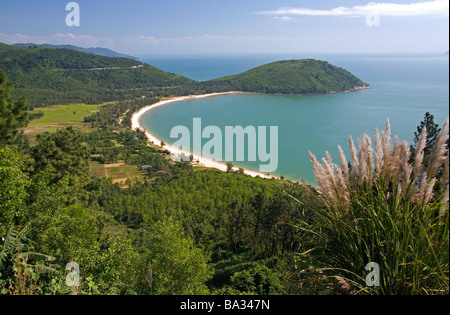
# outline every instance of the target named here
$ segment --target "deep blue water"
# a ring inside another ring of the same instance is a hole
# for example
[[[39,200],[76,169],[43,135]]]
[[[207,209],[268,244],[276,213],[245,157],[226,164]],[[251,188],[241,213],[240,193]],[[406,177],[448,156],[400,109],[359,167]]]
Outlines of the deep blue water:
[[[150,131],[169,143],[175,142],[168,136],[173,126],[182,125],[192,128],[192,118],[201,117],[203,126],[214,125],[223,129],[226,126],[279,126],[279,166],[275,175],[281,175],[294,180],[302,179],[313,184],[314,178],[308,152],[312,151],[320,159],[328,150],[337,161],[337,145],[341,145],[348,152],[348,139],[351,134],[355,141],[363,134],[374,135],[375,128],[383,129],[387,118],[391,120],[393,134],[411,143],[417,126],[423,118],[426,112],[432,112],[440,126],[449,115],[449,56],[371,56],[367,55],[357,56],[309,56],[257,56],[146,58],[144,61],[166,71],[177,73],[196,80],[205,80],[242,72],[259,65],[283,59],[312,58],[323,60],[344,68],[371,85],[371,89],[358,92],[329,95],[305,96],[241,95],[230,95],[176,103],[155,109],[142,118],[142,124]],[[257,170],[260,163],[248,162],[234,162],[235,165]]]

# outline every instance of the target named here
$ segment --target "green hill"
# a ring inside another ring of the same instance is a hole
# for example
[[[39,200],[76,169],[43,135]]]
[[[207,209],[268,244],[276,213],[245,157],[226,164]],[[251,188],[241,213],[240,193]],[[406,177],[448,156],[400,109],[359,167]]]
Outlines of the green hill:
[[[71,49],[58,49],[33,46],[27,47],[16,47],[0,43],[0,70],[4,71],[15,87],[13,96],[25,96],[29,101],[31,106],[43,106],[57,104],[66,104],[74,102],[91,103],[98,103],[110,101],[128,99],[149,94],[156,89],[163,89],[189,85],[194,81],[176,74],[168,73],[151,66],[132,59],[107,57],[79,52]]]
[[[108,57],[114,57],[131,59],[135,60],[139,60],[139,58],[123,54],[113,51],[109,49],[97,47],[95,48],[84,48],[72,45],[58,45],[44,44],[22,43],[14,44],[12,46],[18,47],[22,47],[39,46],[47,48],[65,49],[69,49],[81,52],[97,55]]]
[[[213,87],[217,89],[274,94],[318,94],[353,90],[357,87],[366,87],[365,83],[347,71],[341,68],[332,65],[327,62],[310,59],[292,60],[275,62],[258,67],[237,75],[229,76],[209,81],[203,84]]]

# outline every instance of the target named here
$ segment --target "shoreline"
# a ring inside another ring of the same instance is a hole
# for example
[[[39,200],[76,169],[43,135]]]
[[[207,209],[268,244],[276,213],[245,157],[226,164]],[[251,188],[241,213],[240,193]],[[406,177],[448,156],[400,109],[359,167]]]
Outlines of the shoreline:
[[[245,94],[245,92],[232,91],[230,92],[226,92],[197,95],[193,95],[171,98],[145,107],[132,115],[131,124],[131,129],[134,130],[138,129],[144,132],[148,138],[149,142],[176,155],[183,154],[188,156],[193,155],[193,166],[196,166],[210,168],[214,168],[224,172],[227,172],[227,164],[223,162],[218,162],[189,152],[183,151],[168,144],[162,147],[159,145],[162,141],[149,132],[149,131],[141,126],[140,119],[144,114],[158,107],[166,105],[171,103],[188,100],[232,94]],[[260,172],[254,171],[248,169],[242,168],[244,170],[244,174],[254,177],[259,177],[267,179],[280,179],[279,177],[272,175],[265,174]],[[240,167],[234,166],[232,171],[239,171]]]

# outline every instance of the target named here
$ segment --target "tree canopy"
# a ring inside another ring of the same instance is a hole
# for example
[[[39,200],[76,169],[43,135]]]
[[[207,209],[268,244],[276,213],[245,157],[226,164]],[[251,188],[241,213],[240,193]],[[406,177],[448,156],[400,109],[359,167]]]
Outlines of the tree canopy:
[[[28,105],[26,99],[22,97],[17,100],[13,100],[10,93],[12,85],[7,79],[6,74],[0,70],[0,147],[9,144],[17,143],[18,139],[21,134],[20,128],[26,127],[28,120]]]

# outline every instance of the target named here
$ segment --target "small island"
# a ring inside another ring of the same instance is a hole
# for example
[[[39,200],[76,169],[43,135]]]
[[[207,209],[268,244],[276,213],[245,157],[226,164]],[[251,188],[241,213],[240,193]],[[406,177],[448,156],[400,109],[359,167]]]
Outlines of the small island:
[[[351,92],[369,88],[369,85],[349,72],[339,67],[334,66],[327,62],[311,59],[303,59],[299,60],[292,60],[280,61],[268,64],[252,69],[240,74],[225,77],[209,81],[203,84],[209,85],[218,89],[269,94],[323,94],[345,92]]]

